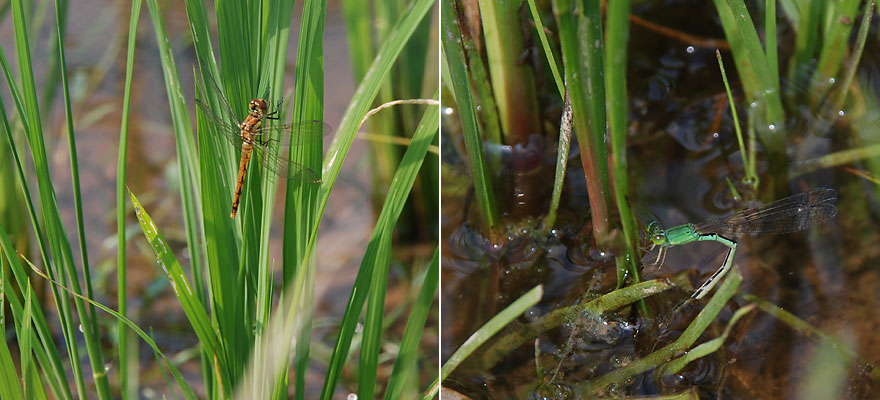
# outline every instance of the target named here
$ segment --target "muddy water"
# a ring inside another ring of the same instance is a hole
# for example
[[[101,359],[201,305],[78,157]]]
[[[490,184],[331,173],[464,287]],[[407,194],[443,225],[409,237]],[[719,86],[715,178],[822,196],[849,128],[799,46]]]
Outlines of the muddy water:
[[[739,290],[771,302],[838,340],[832,346],[761,311],[753,311],[735,325],[721,349],[693,363],[677,374],[660,376],[653,369],[599,391],[607,396],[677,394],[690,390],[709,398],[801,398],[810,391],[818,370],[827,375],[840,370],[838,396],[867,399],[880,393],[876,382],[867,376],[880,359],[880,341],[874,333],[879,326],[880,256],[876,191],[866,182],[840,168],[816,171],[779,184],[794,193],[821,186],[839,190],[839,217],[804,232],[741,239],[735,261],[745,277]],[[484,237],[460,147],[444,148],[444,165],[443,230],[442,288],[443,336],[442,359],[448,358],[468,336],[495,314],[535,285],[544,284],[545,294],[541,302],[501,333],[520,330],[549,311],[595,298],[616,288],[613,249],[596,248],[591,234],[589,206],[577,149],[572,150],[558,225],[552,233],[543,233],[539,212],[527,217],[505,214],[501,237],[494,240]],[[631,26],[628,71],[630,136],[628,152],[631,199],[644,223],[656,216],[668,226],[714,218],[739,207],[724,180],[728,176],[741,190],[742,164],[713,49],[664,37],[637,26]],[[491,341],[450,377],[445,386],[474,398],[590,398],[584,383],[626,366],[674,341],[697,315],[705,301],[683,307],[672,313],[721,263],[727,249],[712,242],[672,248],[661,270],[642,271],[643,279],[670,278],[678,287],[646,301],[653,317],[644,319],[633,307],[604,315],[576,318],[503,355],[494,363],[481,362],[494,347]],[[871,132],[855,132],[846,120],[820,135],[809,128],[819,123],[792,103],[788,154],[797,161],[849,148],[849,137],[877,136]],[[710,38],[724,38],[711,4],[670,2],[664,10],[646,5],[633,12],[651,21]],[[720,336],[734,311],[749,303],[741,294],[733,298],[701,337],[700,342]],[[859,73],[865,88],[878,92],[880,80],[876,79],[878,60],[867,51]],[[535,173],[552,180],[555,157],[553,139],[546,139],[547,152]],[[558,102],[550,91],[542,105],[548,122],[558,121]],[[856,358],[820,357],[828,348],[849,348]],[[449,144],[455,144],[456,119],[443,120]],[[780,36],[782,60],[790,53],[791,36]],[[769,180],[767,160],[759,155],[758,170]],[[550,187],[537,208],[547,209]],[[723,52],[731,76],[732,55]]]

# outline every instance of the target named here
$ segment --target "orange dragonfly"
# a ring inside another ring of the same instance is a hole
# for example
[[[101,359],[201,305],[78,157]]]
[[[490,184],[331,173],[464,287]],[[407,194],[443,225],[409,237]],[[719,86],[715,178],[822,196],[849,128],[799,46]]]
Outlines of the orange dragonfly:
[[[224,94],[212,77],[205,75],[205,80],[210,82],[218,96],[223,115],[215,114],[208,105],[196,98],[196,103],[205,115],[208,121],[218,127],[218,131],[235,146],[241,148],[241,156],[230,218],[235,218],[238,208],[243,184],[252,155],[256,153],[265,170],[283,178],[310,183],[321,183],[320,174],[297,162],[288,160],[285,156],[288,146],[296,146],[319,140],[331,131],[330,126],[320,121],[304,121],[291,124],[277,124],[267,125],[265,120],[279,120],[278,114],[282,101],[278,103],[273,111],[269,112],[269,104],[265,96],[253,99],[249,102],[248,113],[244,120],[239,122]]]

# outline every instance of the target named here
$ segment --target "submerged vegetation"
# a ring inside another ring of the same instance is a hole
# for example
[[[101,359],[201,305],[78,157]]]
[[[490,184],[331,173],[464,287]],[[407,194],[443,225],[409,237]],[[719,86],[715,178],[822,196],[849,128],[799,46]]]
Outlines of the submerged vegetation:
[[[768,398],[808,392],[818,386],[830,397],[862,397],[875,392],[880,374],[872,366],[878,353],[870,328],[880,320],[870,295],[880,259],[868,244],[878,239],[878,133],[878,62],[868,50],[878,45],[874,1],[745,2],[741,0],[642,3],[568,0],[506,2],[501,6],[466,0],[442,0],[443,90],[443,313],[442,386],[473,397],[558,398],[666,394]],[[836,218],[803,233],[742,239],[729,273],[706,300],[689,300],[694,288],[721,266],[719,245],[674,248],[660,271],[640,264],[651,243],[645,229],[651,220],[679,223],[705,220],[820,187],[837,189],[840,213]],[[819,378],[814,372],[824,367],[842,371]]]

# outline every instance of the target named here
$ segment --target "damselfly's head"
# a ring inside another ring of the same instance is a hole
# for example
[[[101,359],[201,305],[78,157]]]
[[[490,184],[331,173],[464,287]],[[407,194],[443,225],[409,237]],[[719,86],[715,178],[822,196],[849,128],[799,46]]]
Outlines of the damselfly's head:
[[[662,245],[666,243],[667,239],[664,231],[660,227],[659,223],[656,221],[652,221],[647,225],[645,229],[650,237],[653,244],[658,245]]]
[[[252,99],[249,103],[249,114],[254,117],[262,119],[263,116],[265,116],[268,110],[268,104],[266,100],[261,98]]]

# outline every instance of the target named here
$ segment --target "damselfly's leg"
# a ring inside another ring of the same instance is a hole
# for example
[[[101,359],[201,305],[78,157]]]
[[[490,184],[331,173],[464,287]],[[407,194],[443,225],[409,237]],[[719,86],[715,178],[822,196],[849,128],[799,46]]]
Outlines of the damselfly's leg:
[[[667,248],[666,246],[662,246],[659,250],[657,259],[655,262],[655,268],[659,269],[663,264],[665,261],[666,254]]]
[[[695,300],[697,300],[705,296],[721,279],[729,270],[731,268],[737,245],[736,242],[714,234],[710,235],[706,235],[705,238],[701,237],[700,240],[710,240],[719,242],[730,248],[730,249],[724,262],[716,272],[693,293],[691,297]]]

